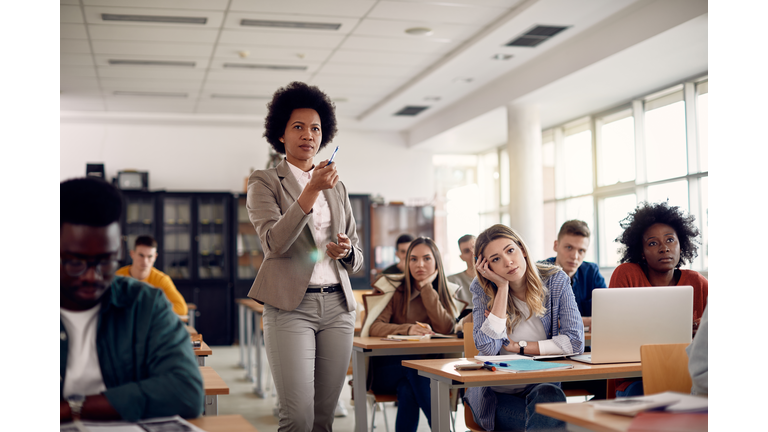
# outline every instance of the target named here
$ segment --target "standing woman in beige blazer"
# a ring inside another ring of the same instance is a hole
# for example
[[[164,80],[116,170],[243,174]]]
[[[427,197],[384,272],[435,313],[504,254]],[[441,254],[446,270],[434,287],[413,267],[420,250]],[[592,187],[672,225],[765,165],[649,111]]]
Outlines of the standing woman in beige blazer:
[[[293,82],[276,92],[268,106],[264,136],[276,151],[286,157],[276,168],[255,171],[248,180],[247,205],[250,219],[260,238],[266,256],[248,296],[265,305],[263,317],[266,350],[279,401],[279,431],[332,431],[335,409],[343,384],[351,353],[355,319],[355,304],[348,275],[362,269],[363,260],[351,206],[345,186],[340,182],[335,163],[315,162],[315,155],[332,140],[337,131],[334,105],[326,95],[316,87],[299,82]]]

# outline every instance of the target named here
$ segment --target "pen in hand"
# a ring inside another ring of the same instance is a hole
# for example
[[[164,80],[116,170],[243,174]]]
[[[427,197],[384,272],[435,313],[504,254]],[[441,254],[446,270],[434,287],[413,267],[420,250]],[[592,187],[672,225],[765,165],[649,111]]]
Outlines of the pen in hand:
[[[429,326],[426,324],[416,321],[415,323],[421,327],[428,330],[433,334],[434,334],[434,331],[431,330],[430,326]]]
[[[333,163],[333,160],[336,154],[339,149],[339,148],[337,145],[332,155],[328,161],[328,163],[324,166],[326,167]]]

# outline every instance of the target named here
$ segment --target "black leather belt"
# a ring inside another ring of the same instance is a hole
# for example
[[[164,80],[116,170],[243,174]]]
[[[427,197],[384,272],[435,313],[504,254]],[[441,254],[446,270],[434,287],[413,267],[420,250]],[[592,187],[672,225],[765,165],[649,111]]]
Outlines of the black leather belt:
[[[334,284],[336,285],[332,285],[320,287],[308,287],[306,291],[308,293],[331,293],[342,290],[342,286],[339,284]]]

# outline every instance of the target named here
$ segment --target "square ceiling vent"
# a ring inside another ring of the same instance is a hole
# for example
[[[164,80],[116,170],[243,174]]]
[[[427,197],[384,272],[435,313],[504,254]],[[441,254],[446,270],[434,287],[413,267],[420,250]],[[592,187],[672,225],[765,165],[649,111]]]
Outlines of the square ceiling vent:
[[[514,39],[504,46],[529,47],[535,47],[547,40],[548,40],[569,27],[570,26],[547,26],[537,25],[532,29]]]
[[[429,106],[406,106],[393,115],[400,116],[415,116],[429,108]]]

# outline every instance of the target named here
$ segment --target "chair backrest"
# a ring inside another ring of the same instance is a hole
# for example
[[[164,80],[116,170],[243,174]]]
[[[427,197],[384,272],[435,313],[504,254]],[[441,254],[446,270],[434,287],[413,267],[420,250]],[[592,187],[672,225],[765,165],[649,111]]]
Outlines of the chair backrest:
[[[642,375],[644,395],[650,395],[668,391],[674,391],[687,394],[691,393],[692,383],[688,367],[688,356],[685,350],[689,344],[680,343],[678,344],[654,344],[642,345],[640,349],[642,366]]]
[[[473,322],[466,322],[463,324],[464,344],[464,354],[465,358],[469,359],[473,359],[479,352],[475,345],[473,337]]]

